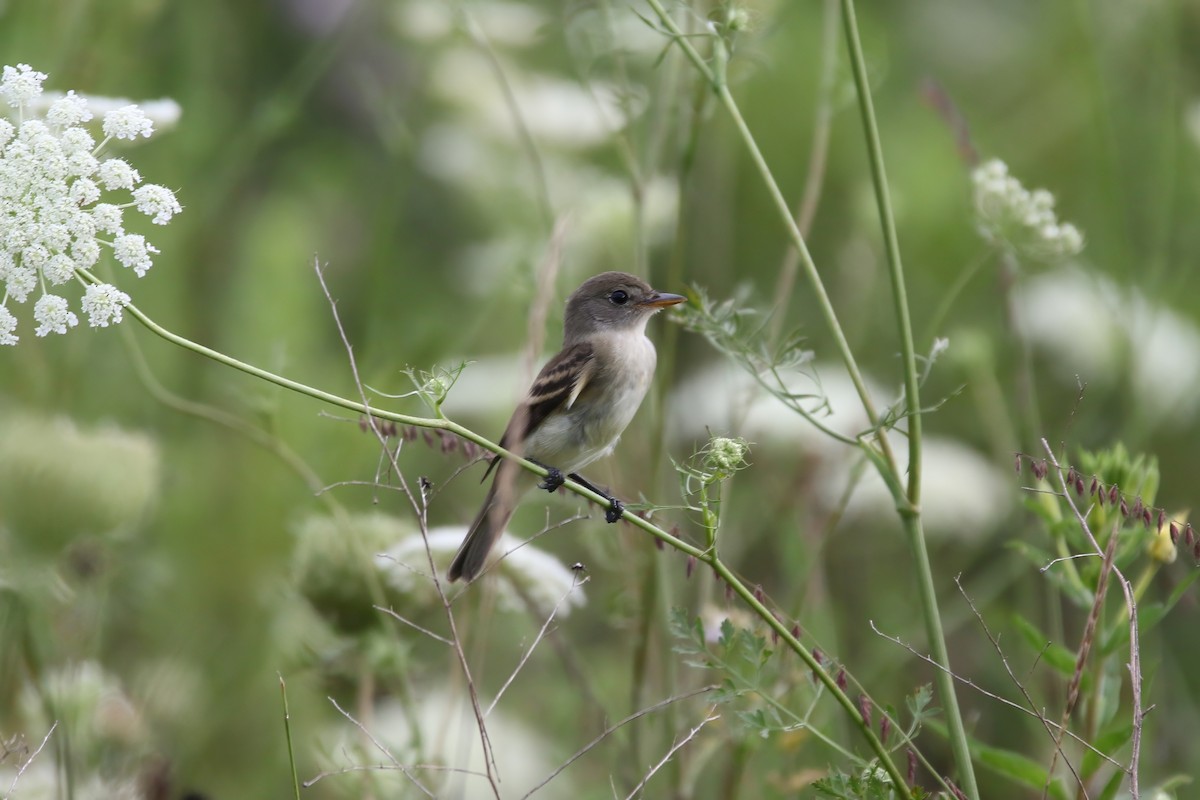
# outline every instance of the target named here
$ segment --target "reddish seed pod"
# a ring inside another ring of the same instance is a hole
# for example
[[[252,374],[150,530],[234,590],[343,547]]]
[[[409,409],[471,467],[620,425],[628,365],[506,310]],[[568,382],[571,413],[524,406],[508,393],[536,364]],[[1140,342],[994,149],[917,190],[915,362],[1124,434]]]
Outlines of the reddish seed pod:
[[[1185,546],[1190,547],[1192,546],[1195,540],[1195,534],[1191,523],[1188,523],[1184,530],[1184,536]]]
[[[1132,517],[1136,520],[1140,520],[1144,507],[1140,496],[1136,498],[1133,506],[1131,512]]]
[[[1157,515],[1157,529],[1159,532],[1163,528],[1165,521],[1165,514],[1164,509],[1160,508],[1159,507]]]
[[[697,562],[695,555],[689,555],[686,562],[686,578],[690,579],[695,569]]]
[[[1109,489],[1108,495],[1108,499],[1110,504],[1116,504],[1120,496],[1118,488],[1116,484],[1113,484]]]
[[[1090,484],[1089,491],[1092,496],[1096,495],[1101,486],[1099,482],[1095,476],[1092,476]]]
[[[1169,528],[1169,532],[1172,544],[1177,544],[1179,537],[1179,528],[1176,522],[1171,522]]]
[[[728,603],[734,599],[734,591],[732,586],[726,583],[725,588],[725,598]]]
[[[858,708],[863,719],[865,726],[869,728],[872,724],[871,717],[871,709],[869,700],[865,694],[860,694],[858,698]]]
[[[657,550],[661,551],[665,549],[665,543],[660,539],[654,537],[654,544]]]
[[[1021,475],[1022,469],[1022,456],[1020,453],[1016,453],[1014,460],[1014,467],[1016,475]]]
[[[1067,475],[1066,482],[1068,484],[1074,484],[1076,476],[1076,472],[1074,467],[1072,466],[1069,470]]]
[[[1083,497],[1085,491],[1085,487],[1083,479],[1081,476],[1076,476],[1075,483],[1075,488],[1076,492],[1079,497]]]
[[[1130,513],[1128,505],[1125,499],[1121,497],[1119,508],[1120,512],[1123,517],[1128,518]]]
[[[1143,523],[1146,529],[1148,529],[1151,527],[1153,520],[1153,516],[1151,510],[1148,508],[1144,508],[1142,515]]]
[[[824,656],[822,652],[819,648],[815,647],[812,650],[812,656],[814,660],[819,665],[824,666]]]
[[[839,689],[844,691],[847,687],[848,683],[844,668],[840,668],[835,678],[835,682]]]
[[[1198,540],[1193,548],[1193,556],[1195,561],[1200,562],[1200,540]]]
[[[802,630],[798,624],[794,623],[790,630],[791,636],[796,639],[800,638],[802,634]]]
[[[907,749],[907,763],[908,767],[907,778],[907,783],[911,786],[915,785],[916,781],[917,758],[913,749]]]
[[[764,602],[765,596],[763,591],[760,585],[756,585],[754,589],[753,595],[756,600],[761,603]]]
[[[880,735],[881,742],[886,745],[889,737],[891,726],[890,718],[886,716],[881,718]]]

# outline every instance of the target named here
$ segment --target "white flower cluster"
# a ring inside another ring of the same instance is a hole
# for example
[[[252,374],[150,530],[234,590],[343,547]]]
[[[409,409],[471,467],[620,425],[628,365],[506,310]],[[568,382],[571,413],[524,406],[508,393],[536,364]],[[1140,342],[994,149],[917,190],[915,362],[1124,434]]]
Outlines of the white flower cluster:
[[[130,105],[108,111],[103,120],[104,140],[98,145],[83,125],[94,117],[86,99],[69,91],[46,107],[43,119],[25,118],[39,96],[47,75],[22,64],[4,67],[0,82],[0,98],[16,111],[17,126],[0,116],[0,312],[0,345],[15,345],[17,320],[8,307],[9,299],[23,304],[33,292],[39,295],[33,309],[37,336],[65,332],[79,323],[65,298],[49,290],[75,280],[86,287],[81,306],[94,328],[122,321],[122,309],[131,301],[128,295],[109,284],[87,281],[76,271],[89,269],[100,259],[102,245],[110,249],[117,261],[141,277],[152,265],[151,254],[160,252],[142,236],[124,231],[123,210],[132,206],[161,226],[182,210],[173,193],[160,185],[141,184],[140,173],[119,157],[100,160],[99,153],[110,140],[150,137],[154,125],[137,106]],[[103,192],[130,191],[132,198],[128,203],[100,202]]]
[[[971,174],[980,233],[990,242],[1011,248],[1019,254],[1038,261],[1054,262],[1076,255],[1082,251],[1084,241],[1081,232],[1071,223],[1060,223],[1054,211],[1055,200],[1052,194],[1044,189],[1028,190],[1014,177],[1010,175],[1006,163],[994,158],[977,167]]]
[[[525,611],[532,602],[537,613],[546,614],[553,612],[560,618],[566,617],[574,607],[582,607],[586,601],[579,577],[555,556],[508,533],[503,533],[495,548],[497,561],[494,571],[500,578],[494,582],[499,606],[508,611]],[[376,562],[389,586],[414,601],[421,600],[430,603],[436,600],[431,577],[428,573],[428,558],[425,551],[426,540],[437,564],[446,564],[452,559],[467,532],[466,526],[445,526],[430,529],[424,539],[419,535],[412,535],[399,541],[386,552],[377,556]]]

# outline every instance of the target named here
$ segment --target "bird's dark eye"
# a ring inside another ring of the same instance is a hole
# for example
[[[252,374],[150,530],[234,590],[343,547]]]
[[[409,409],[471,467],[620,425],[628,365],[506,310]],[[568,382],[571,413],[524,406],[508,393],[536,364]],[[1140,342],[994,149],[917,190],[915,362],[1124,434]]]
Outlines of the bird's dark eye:
[[[629,297],[626,291],[619,289],[614,291],[610,295],[610,299],[614,304],[623,305],[628,301]]]

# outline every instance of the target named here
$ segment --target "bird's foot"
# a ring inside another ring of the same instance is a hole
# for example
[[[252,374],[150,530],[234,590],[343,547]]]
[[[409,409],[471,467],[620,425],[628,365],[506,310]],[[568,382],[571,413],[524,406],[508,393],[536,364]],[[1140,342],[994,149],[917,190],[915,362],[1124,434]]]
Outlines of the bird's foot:
[[[610,524],[615,523],[621,519],[624,511],[624,503],[610,494],[604,489],[595,485],[575,472],[567,476],[573,481],[603,497],[610,504],[605,510],[605,520]]]
[[[548,473],[544,480],[539,484],[539,488],[543,489],[551,493],[556,491],[564,484],[565,479],[562,473],[559,469],[552,467],[546,467]]]
[[[622,518],[624,511],[624,504],[618,499],[614,497],[609,497],[610,503],[610,507],[605,510],[605,519],[607,523],[612,524],[617,522]]]

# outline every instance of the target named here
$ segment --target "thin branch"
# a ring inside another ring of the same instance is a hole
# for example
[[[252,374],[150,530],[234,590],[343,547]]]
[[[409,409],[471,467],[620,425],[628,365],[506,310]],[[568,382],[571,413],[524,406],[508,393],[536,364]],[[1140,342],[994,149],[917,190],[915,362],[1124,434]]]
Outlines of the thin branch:
[[[484,713],[485,717],[489,716],[508,688],[526,664],[538,645],[546,635],[559,610],[575,590],[588,580],[586,576],[582,578],[576,573],[573,578],[572,586],[560,597],[539,630],[533,641],[523,654],[521,658]]]
[[[962,585],[960,576],[955,576],[955,583],[999,657],[1005,670],[1013,683],[1019,690],[1029,705],[1029,709],[1044,727],[1054,744],[1056,757],[1062,752],[1062,739],[1066,726],[1065,721],[1058,726],[1057,732],[1052,728],[1051,724],[1045,716],[1037,711],[1037,705],[1022,682],[1015,675],[1001,647],[998,639],[993,635],[973,601]],[[1083,780],[1070,760],[1063,753],[1063,760],[1074,777],[1081,791],[1087,796]],[[1047,782],[1053,772],[1053,766],[1047,772]]]
[[[653,766],[627,796],[625,800],[632,800],[645,786],[648,782],[661,768],[667,764],[677,751],[681,749],[689,742],[709,723],[720,719],[720,715],[715,712],[716,707],[714,706],[707,717],[689,731],[682,739],[675,742],[659,762]]]
[[[1023,713],[1037,718],[1056,729],[1061,728],[1058,724],[1051,721],[1043,715],[1028,709],[1015,702],[987,690],[972,680],[947,671],[951,678],[993,700]],[[872,619],[869,623],[874,632],[881,637],[907,650],[914,656],[939,670],[946,669],[930,656],[921,653],[914,647],[898,637],[881,632]],[[1119,769],[1124,769],[1122,764],[1109,756],[1078,735],[1067,731],[1066,735],[1101,758]]]
[[[58,720],[55,720],[43,738],[40,744],[28,758],[22,763],[13,779],[8,791],[3,800],[9,800],[16,788],[18,782],[26,770],[41,752],[48,742],[51,736],[58,726]]]
[[[404,617],[389,607],[385,607],[376,605],[375,609],[388,615],[411,628],[443,644],[453,646],[453,642],[449,639],[433,632]]]
[[[521,799],[525,800],[545,786],[573,763],[595,747],[607,737],[627,724],[683,700],[718,689],[718,685],[713,684],[705,686],[690,692],[673,696],[631,714],[603,731],[590,742],[561,764],[542,781],[530,789]]]
[[[399,762],[386,746],[381,742],[361,723],[352,715],[341,707],[333,697],[327,697],[330,703],[348,720],[357,727],[360,731],[392,764],[400,772],[417,788],[428,797],[432,798],[437,796],[417,778],[409,769]],[[330,773],[322,773],[311,779],[304,782],[303,787],[308,788]]]

